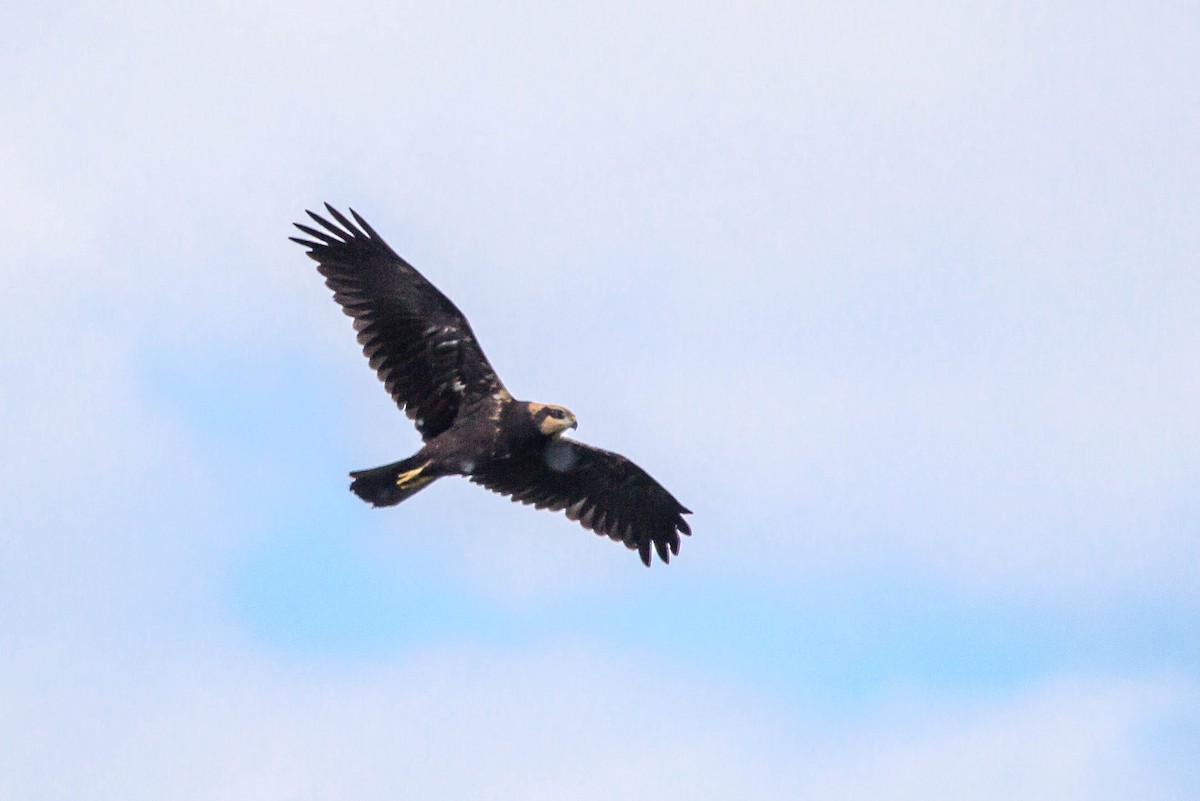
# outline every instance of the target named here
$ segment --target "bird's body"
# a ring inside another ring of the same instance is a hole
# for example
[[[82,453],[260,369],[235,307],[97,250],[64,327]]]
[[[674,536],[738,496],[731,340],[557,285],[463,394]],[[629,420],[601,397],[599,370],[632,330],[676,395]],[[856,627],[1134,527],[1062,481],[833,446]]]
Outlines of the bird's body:
[[[691,533],[682,515],[690,512],[657,482],[627,458],[561,436],[577,424],[573,414],[560,406],[515,400],[500,381],[484,355],[466,319],[454,304],[397,254],[352,210],[353,222],[329,205],[325,206],[338,225],[309,212],[323,230],[296,224],[310,239],[292,238],[307,248],[338,302],[352,318],[365,354],[395,401],[414,421],[425,444],[412,457],[389,465],[351,473],[353,493],[377,507],[397,504],[439,478],[456,474],[520,502],[562,511],[585,527],[627,544],[649,565],[652,546],[664,562],[679,551],[680,533]]]
[[[364,500],[378,506],[391,506],[438,478],[453,475],[468,477],[485,476],[503,466],[506,462],[531,449],[536,449],[550,442],[550,437],[540,430],[531,403],[516,401],[505,391],[501,390],[480,400],[465,414],[460,414],[449,428],[433,437],[412,457],[384,467],[352,473],[352,490]],[[562,407],[552,407],[565,415],[559,419],[574,421]],[[543,416],[543,422],[556,419]],[[397,477],[407,473],[402,480]]]

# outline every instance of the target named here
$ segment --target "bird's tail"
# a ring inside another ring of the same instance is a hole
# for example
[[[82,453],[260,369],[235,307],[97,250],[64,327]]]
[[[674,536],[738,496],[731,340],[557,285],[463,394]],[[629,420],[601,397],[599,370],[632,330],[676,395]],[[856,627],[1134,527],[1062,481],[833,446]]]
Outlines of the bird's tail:
[[[352,483],[350,489],[357,496],[376,507],[396,505],[430,484],[439,476],[428,471],[431,461],[418,455],[405,460],[376,468],[351,472]]]

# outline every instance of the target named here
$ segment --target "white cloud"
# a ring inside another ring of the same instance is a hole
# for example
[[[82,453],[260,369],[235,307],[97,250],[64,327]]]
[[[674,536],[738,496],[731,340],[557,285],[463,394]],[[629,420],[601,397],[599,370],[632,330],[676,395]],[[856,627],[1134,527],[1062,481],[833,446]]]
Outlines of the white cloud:
[[[869,713],[804,711],[798,726],[764,695],[735,691],[692,671],[647,659],[569,648],[522,654],[477,650],[430,653],[399,665],[330,670],[289,667],[256,659],[147,663],[140,674],[113,671],[112,682],[62,691],[41,678],[9,687],[27,700],[6,699],[5,733],[11,744],[0,757],[4,786],[13,797],[69,798],[85,791],[94,798],[395,798],[611,798],[615,794],[661,798],[880,798],[1053,799],[1172,798],[1197,783],[1194,769],[1168,763],[1189,741],[1175,721],[1196,721],[1195,692],[1174,684],[1063,681],[986,702],[906,697]]]
[[[326,198],[355,205],[467,310],[510,386],[521,395],[564,402],[583,413],[584,437],[635,457],[694,507],[713,562],[789,580],[803,565],[878,561],[923,564],[942,581],[1052,595],[1096,590],[1119,594],[1150,582],[1187,596],[1198,554],[1188,532],[1197,430],[1200,283],[1192,269],[1200,162],[1194,151],[1195,20],[1146,9],[1089,11],[852,3],[816,10],[765,4],[733,13],[668,3],[591,11],[526,7],[501,16],[459,6],[410,10],[363,2],[330,17],[319,7],[240,3],[198,10],[145,7],[118,16],[82,3],[60,28],[22,43],[5,158],[5,233],[29,268],[4,276],[9,292],[22,297],[8,342],[40,341],[40,361],[73,344],[43,331],[102,328],[118,363],[147,348],[180,355],[222,349],[265,360],[285,350],[321,360],[362,426],[364,464],[396,457],[381,434],[403,428],[358,358],[347,326],[286,234],[301,208]],[[498,558],[490,542],[472,546],[493,583],[517,594],[563,582],[528,574],[542,545],[514,546],[515,561]],[[724,531],[759,508],[772,514],[752,538]]]
[[[896,720],[841,754],[807,791],[810,797],[829,799],[879,798],[883,799],[954,798],[975,799],[1113,799],[1134,797],[1173,798],[1182,790],[1181,782],[1195,783],[1198,777],[1189,769],[1182,776],[1156,748],[1163,745],[1152,736],[1155,728],[1174,719],[1186,707],[1188,717],[1196,714],[1195,695],[1175,686],[1059,681],[997,703],[971,705],[966,709],[943,709],[930,720]]]
[[[69,4],[60,15],[33,8],[9,26],[28,32],[5,53],[10,128],[0,135],[0,235],[6,246],[0,400],[1,607],[0,796],[60,798],[438,797],[551,798],[1187,798],[1200,788],[1186,755],[1199,714],[1194,687],[1167,682],[1064,679],[990,700],[899,697],[891,710],[781,708],[775,693],[640,656],[574,649],[436,652],[391,665],[296,666],[243,651],[224,581],[276,512],[245,485],[291,469],[264,447],[245,465],[192,414],[153,397],[141,366],[148,355],[190,370],[230,355],[275,376],[271,398],[290,438],[345,441],[346,464],[329,464],[329,476],[401,456],[416,440],[359,359],[350,332],[301,253],[284,239],[300,209],[326,199],[354,205],[466,309],[513,391],[580,411],[583,438],[630,454],[694,508],[696,533],[667,577],[682,584],[796,585],[846,574],[848,595],[883,571],[1053,617],[1055,603],[1103,612],[1129,595],[1163,604],[1195,602],[1200,324],[1198,317],[1197,18],[1146,8],[1061,10],[855,3],[812,9],[761,4],[728,13],[672,4],[480,14],[470,7],[319,6],[237,2],[219,8]],[[412,569],[383,539],[407,542],[415,520],[444,535],[423,540],[430,562],[501,602],[519,606],[652,580],[629,553],[567,523],[466,487],[442,488],[372,518],[383,536],[368,546],[381,563]],[[289,414],[302,399],[336,386],[342,414]],[[217,398],[241,390],[218,368],[194,382]],[[320,363],[321,386],[287,373],[287,359]]]

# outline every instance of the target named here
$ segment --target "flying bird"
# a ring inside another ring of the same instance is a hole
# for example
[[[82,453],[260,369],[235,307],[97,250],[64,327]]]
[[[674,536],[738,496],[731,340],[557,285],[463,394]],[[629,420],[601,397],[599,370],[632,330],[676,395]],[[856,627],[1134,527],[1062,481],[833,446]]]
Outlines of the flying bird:
[[[664,563],[679,552],[680,536],[692,533],[683,515],[690,514],[663,486],[626,457],[565,437],[566,430],[577,428],[576,416],[562,406],[515,400],[494,372],[463,313],[415,268],[394,252],[361,216],[350,210],[353,221],[326,203],[332,222],[313,212],[306,212],[318,228],[296,222],[295,226],[309,238],[289,237],[307,249],[337,302],[352,320],[365,356],[398,406],[412,419],[424,443],[414,456],[382,467],[351,472],[351,492],[376,507],[394,506],[440,478],[458,475],[521,503],[565,513],[585,528],[637,550],[643,563],[650,565],[652,547]]]

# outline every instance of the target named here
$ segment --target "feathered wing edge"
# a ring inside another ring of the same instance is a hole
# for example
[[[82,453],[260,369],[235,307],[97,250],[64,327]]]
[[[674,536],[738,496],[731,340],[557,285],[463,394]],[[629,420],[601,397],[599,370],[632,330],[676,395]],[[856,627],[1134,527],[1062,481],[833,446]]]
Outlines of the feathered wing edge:
[[[354,222],[327,203],[327,212],[342,228],[312,211],[306,212],[323,230],[296,222],[297,229],[313,238],[289,237],[306,248],[344,312],[351,317],[365,356],[395,402],[414,422],[426,442],[449,427],[465,402],[503,390],[503,386],[483,352],[462,312],[414,267],[399,256],[357,212],[349,210]]]
[[[486,473],[472,476],[471,480],[516,502],[554,511],[565,511],[567,517],[587,529],[637,550],[643,564],[650,566],[652,548],[664,563],[669,563],[671,555],[679,555],[681,535],[691,535],[691,529],[683,515],[692,513],[658,482],[627,457],[563,438],[547,444],[545,451],[501,461]]]

